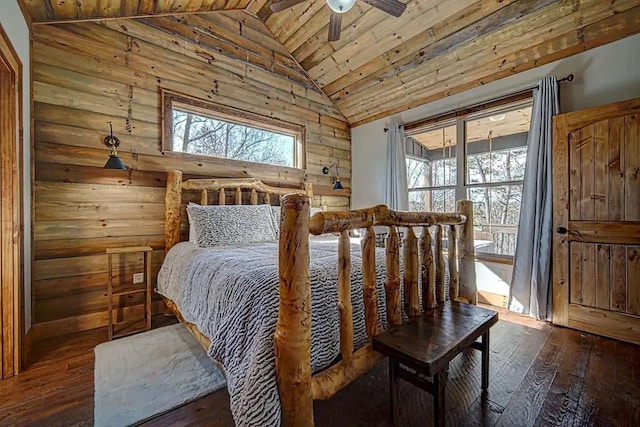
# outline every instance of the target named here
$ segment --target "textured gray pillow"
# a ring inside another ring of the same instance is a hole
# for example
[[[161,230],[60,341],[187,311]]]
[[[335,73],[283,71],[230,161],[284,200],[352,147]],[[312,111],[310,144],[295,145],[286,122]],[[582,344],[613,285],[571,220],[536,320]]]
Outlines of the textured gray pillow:
[[[219,206],[215,205],[207,206],[189,205],[187,209],[190,225],[194,226],[195,243],[200,247],[211,247],[229,245],[240,245],[253,243],[272,242],[278,240],[270,205],[229,205]]]

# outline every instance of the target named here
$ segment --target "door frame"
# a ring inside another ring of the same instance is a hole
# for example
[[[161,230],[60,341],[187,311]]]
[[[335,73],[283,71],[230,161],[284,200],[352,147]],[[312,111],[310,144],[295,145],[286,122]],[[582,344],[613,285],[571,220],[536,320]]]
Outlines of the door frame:
[[[570,303],[569,242],[574,241],[589,243],[599,243],[598,236],[573,229],[569,217],[569,169],[568,136],[571,132],[593,123],[616,116],[622,116],[630,114],[640,114],[640,97],[616,103],[558,115],[553,117],[553,231],[561,227],[570,231],[565,234],[553,233],[552,245],[553,295],[553,323],[559,325],[639,344],[640,328],[628,321],[630,316],[626,314]],[[613,232],[620,243],[636,244],[629,239],[636,239],[623,227]],[[600,320],[596,329],[590,320],[596,315]]]
[[[23,173],[24,147],[22,76],[22,64],[5,31],[0,24],[0,105],[4,106],[0,112],[0,187],[2,191],[0,195],[0,244],[2,248],[0,256],[0,328],[0,379],[11,377],[20,371],[25,324],[24,311],[24,198]],[[10,207],[6,208],[8,200]],[[9,223],[5,220],[8,215]]]

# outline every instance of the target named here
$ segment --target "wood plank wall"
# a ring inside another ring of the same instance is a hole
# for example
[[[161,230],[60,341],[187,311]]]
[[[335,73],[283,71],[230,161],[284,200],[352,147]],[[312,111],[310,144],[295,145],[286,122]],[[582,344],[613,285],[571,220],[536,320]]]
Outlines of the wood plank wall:
[[[350,187],[351,157],[349,125],[326,96],[316,88],[286,50],[272,36],[261,21],[244,12],[222,12],[216,14],[41,26],[33,30],[33,77],[35,132],[35,260],[33,276],[34,321],[37,338],[106,326],[107,246],[152,245],[154,278],[164,257],[164,199],[165,171],[179,169],[189,176],[238,177],[255,176],[272,185],[297,185],[306,180],[315,184],[315,204],[335,210],[349,205],[349,197],[331,195],[332,178],[322,175],[321,168],[339,159],[341,180],[345,187]],[[160,153],[160,87],[305,126],[307,147],[307,171],[166,154]],[[114,133],[122,140],[119,152],[129,171],[111,171],[102,169],[109,152],[101,142],[108,131],[108,121],[113,121]],[[119,281],[130,279],[139,257],[122,258],[116,267]],[[140,301],[133,299],[124,302],[132,313],[141,309]]]

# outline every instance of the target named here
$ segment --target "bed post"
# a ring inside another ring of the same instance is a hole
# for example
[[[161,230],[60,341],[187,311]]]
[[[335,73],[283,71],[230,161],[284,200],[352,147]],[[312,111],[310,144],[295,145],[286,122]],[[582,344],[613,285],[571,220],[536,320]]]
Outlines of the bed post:
[[[314,197],[313,188],[313,184],[310,182],[305,182],[304,185],[304,189],[306,193],[310,200],[310,206],[313,205]]]
[[[180,241],[180,212],[182,200],[182,171],[173,170],[167,173],[167,181],[165,201],[165,251],[167,251]]]
[[[459,292],[460,297],[465,299],[471,304],[477,304],[477,291],[475,265],[475,261],[473,215],[473,203],[469,200],[458,200],[456,207],[458,213],[466,216],[466,222],[461,225],[461,229],[458,238],[459,260],[459,275],[460,283]]]
[[[297,194],[289,194],[282,197],[279,245],[279,312],[275,335],[276,373],[281,404],[283,427],[299,426],[313,426],[313,399],[311,387],[311,308],[309,258],[309,224],[310,200],[308,196]]]

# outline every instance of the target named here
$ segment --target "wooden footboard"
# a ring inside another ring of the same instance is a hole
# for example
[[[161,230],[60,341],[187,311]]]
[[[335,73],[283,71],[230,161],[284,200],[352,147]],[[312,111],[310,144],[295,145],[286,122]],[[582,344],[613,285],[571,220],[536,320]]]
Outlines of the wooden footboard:
[[[318,213],[309,219],[309,197],[292,193],[283,197],[282,204],[279,247],[280,303],[275,336],[276,370],[282,409],[282,421],[285,426],[313,426],[313,400],[328,398],[379,362],[383,357],[372,350],[370,344],[353,353],[353,324],[351,300],[349,230],[366,229],[362,244],[363,293],[366,330],[370,342],[378,332],[379,321],[375,267],[375,226],[388,226],[389,230],[386,246],[387,279],[385,285],[387,320],[391,326],[402,323],[402,309],[409,316],[415,316],[445,300],[444,252],[441,239],[444,227],[448,238],[449,292],[451,299],[476,304],[476,285],[474,261],[472,202],[466,200],[457,202],[457,213],[434,213],[393,211],[382,205],[367,209],[330,213]],[[312,377],[310,356],[311,342],[311,302],[309,272],[309,234],[319,235],[328,233],[339,233],[337,291],[339,299],[341,361]],[[401,308],[400,287],[400,260],[397,227],[408,227],[403,245],[405,306]],[[435,255],[432,248],[429,227],[435,227]],[[419,245],[413,227],[422,227],[422,237]],[[423,300],[419,300],[418,285],[421,276]]]

